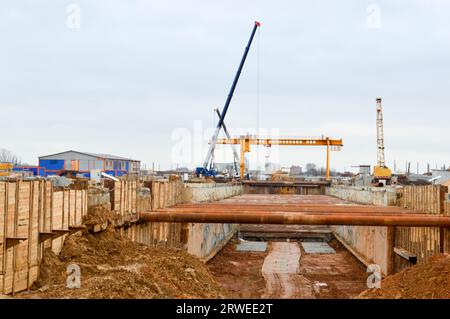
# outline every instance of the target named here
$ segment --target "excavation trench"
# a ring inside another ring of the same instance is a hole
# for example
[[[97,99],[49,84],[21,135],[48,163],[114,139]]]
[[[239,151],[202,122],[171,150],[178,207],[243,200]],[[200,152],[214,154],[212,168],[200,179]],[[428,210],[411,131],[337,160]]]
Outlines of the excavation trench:
[[[365,267],[331,235],[331,231],[325,226],[246,225],[241,227],[240,234],[231,240],[207,265],[214,277],[232,298],[293,298],[297,299],[332,298],[353,298],[366,289],[367,276]],[[263,251],[239,250],[242,243],[250,247],[252,243],[267,243],[267,249]],[[323,253],[324,246],[328,253]]]

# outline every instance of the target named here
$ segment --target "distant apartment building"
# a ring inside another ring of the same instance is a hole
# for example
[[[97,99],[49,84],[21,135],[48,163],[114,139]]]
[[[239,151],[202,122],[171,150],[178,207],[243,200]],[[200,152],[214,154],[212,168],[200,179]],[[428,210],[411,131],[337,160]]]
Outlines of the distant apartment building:
[[[290,167],[289,175],[294,176],[298,176],[302,174],[302,167],[300,166],[296,166],[294,165]]]
[[[71,150],[63,152],[39,157],[38,175],[42,176],[57,175],[70,171],[84,176],[89,178],[91,170],[99,170],[113,176],[121,176],[140,172],[140,161],[113,155],[82,152]]]

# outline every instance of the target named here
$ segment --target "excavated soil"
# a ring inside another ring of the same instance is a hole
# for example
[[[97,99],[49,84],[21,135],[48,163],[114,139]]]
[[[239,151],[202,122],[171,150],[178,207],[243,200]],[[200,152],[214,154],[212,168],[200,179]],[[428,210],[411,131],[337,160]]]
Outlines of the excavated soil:
[[[416,265],[406,269],[396,274],[387,277],[381,281],[381,287],[378,289],[369,289],[360,294],[357,298],[364,299],[450,299],[450,254],[439,254],[432,257],[425,263]]]
[[[96,205],[98,206],[90,207],[87,215],[83,219],[83,224],[88,227],[95,225],[106,223],[113,224],[113,225],[119,220],[121,216],[115,212],[106,207],[101,205]]]
[[[226,297],[222,289],[216,282],[205,265],[196,258],[179,249],[164,249],[154,248],[133,242],[121,236],[113,227],[109,226],[106,231],[95,234],[86,233],[82,235],[68,237],[59,256],[55,255],[49,248],[45,251],[39,280],[35,285],[32,291],[15,295],[22,298],[190,298],[221,298]],[[72,263],[79,265],[81,272],[81,288],[70,289],[66,287],[67,273],[67,266]]]

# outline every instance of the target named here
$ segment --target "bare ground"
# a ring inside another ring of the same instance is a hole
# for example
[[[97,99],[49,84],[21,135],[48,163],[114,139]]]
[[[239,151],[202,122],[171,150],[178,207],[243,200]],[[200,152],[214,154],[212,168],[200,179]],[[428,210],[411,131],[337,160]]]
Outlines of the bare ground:
[[[294,273],[283,268],[279,272],[273,271],[263,274],[263,267],[265,259],[274,249],[276,242],[269,242],[269,249],[265,252],[243,252],[234,250],[238,240],[231,240],[207,265],[214,277],[228,293],[229,297],[238,298],[325,298],[329,299],[338,298],[353,298],[366,289],[367,274],[363,265],[349,252],[335,240],[328,243],[336,250],[336,254],[306,254],[300,245],[301,253],[298,272]],[[318,282],[327,285],[317,285]],[[298,242],[291,242],[292,245]]]
[[[450,299],[450,254],[439,254],[430,258],[427,262],[407,268],[396,274],[387,277],[381,281],[381,287],[378,289],[373,289],[367,290],[360,294],[357,298],[366,299]]]
[[[244,252],[236,251],[235,247],[238,242],[236,239],[232,239],[216,256],[207,263],[207,266],[216,280],[220,283],[223,288],[231,298],[253,298],[251,299],[261,298],[264,292],[266,284],[261,272],[265,257],[267,256],[268,252]]]
[[[31,291],[17,294],[18,298],[222,298],[226,296],[223,289],[217,283],[205,265],[196,258],[178,249],[166,249],[154,248],[139,244],[122,237],[115,231],[113,227],[109,227],[106,231],[95,234],[86,233],[81,236],[72,236],[66,239],[61,253],[58,257],[50,250],[46,250],[41,269],[40,278]],[[70,263],[75,263],[81,267],[81,289],[70,289],[66,287],[67,267]]]

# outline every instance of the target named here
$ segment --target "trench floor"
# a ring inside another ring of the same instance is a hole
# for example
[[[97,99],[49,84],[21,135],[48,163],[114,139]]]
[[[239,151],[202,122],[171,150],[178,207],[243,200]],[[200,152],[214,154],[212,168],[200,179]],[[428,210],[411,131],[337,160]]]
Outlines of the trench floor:
[[[240,241],[236,236],[212,259],[208,262],[207,266],[215,278],[228,293],[229,297],[236,298],[285,298],[308,299],[345,299],[355,297],[367,288],[366,282],[367,276],[365,267],[347,250],[337,241],[333,239],[327,243],[337,252],[333,254],[310,254],[305,252],[301,244],[295,239],[289,239],[285,238],[279,239],[272,238],[268,240],[268,249],[264,252],[238,251],[234,248]],[[263,233],[265,228],[258,225]],[[272,225],[267,225],[267,229],[271,229]],[[278,227],[277,231],[284,231]],[[288,230],[292,232],[292,226]],[[301,226],[297,226],[301,231]]]

